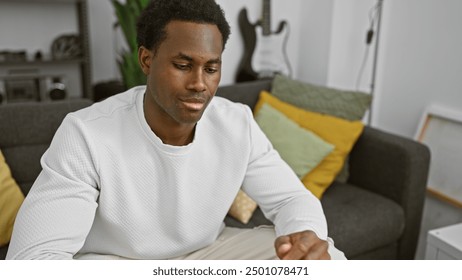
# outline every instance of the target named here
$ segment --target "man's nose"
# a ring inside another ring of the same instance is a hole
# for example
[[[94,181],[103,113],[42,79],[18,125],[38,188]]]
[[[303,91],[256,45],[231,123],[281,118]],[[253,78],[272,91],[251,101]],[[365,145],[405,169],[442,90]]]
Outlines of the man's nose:
[[[206,87],[204,77],[204,72],[202,69],[198,69],[196,70],[191,72],[191,74],[188,85],[188,89],[193,90],[196,92],[202,92],[206,90]]]

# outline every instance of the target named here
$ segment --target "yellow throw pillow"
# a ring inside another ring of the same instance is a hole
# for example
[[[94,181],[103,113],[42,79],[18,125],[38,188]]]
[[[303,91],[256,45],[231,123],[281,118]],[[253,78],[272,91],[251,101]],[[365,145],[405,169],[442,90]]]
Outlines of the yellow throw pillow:
[[[257,206],[256,202],[249,197],[244,191],[240,190],[239,191],[228,213],[230,216],[245,224],[247,224],[252,216]]]
[[[301,179],[303,183],[314,195],[320,199],[327,188],[328,188],[344,165],[345,160],[364,128],[364,124],[360,121],[350,121],[332,116],[308,111],[289,104],[282,101],[273,96],[269,92],[262,91],[260,95],[259,100],[254,110],[255,114],[261,108],[264,103],[267,103],[297,123],[302,127],[311,131],[320,137],[325,141],[334,145],[335,149],[321,161],[322,162]]]
[[[11,175],[11,172],[7,164],[1,151],[0,152],[0,246],[7,244],[10,240],[16,215],[24,199],[24,196],[19,187]]]

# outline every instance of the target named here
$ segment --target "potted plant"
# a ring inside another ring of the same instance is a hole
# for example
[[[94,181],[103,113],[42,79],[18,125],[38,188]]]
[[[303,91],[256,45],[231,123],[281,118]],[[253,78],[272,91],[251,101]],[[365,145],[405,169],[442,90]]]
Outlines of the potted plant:
[[[127,0],[123,3],[117,0],[111,0],[112,4],[114,8],[118,22],[116,24],[121,28],[129,50],[124,50],[122,51],[118,60],[118,65],[125,87],[128,88],[139,85],[143,85],[147,82],[145,76],[138,64],[138,50],[136,36],[136,25],[137,19],[141,13],[142,10],[149,4],[150,0]]]

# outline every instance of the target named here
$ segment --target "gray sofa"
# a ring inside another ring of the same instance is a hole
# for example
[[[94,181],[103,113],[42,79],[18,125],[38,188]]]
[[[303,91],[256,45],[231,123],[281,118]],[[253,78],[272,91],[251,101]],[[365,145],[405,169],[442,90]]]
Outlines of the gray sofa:
[[[367,126],[350,154],[349,179],[347,183],[334,182],[321,199],[328,222],[329,234],[334,240],[338,248],[345,252],[346,256],[351,259],[413,259],[417,244],[423,208],[430,154],[428,148],[420,143],[384,132]],[[31,103],[0,105],[0,146],[16,180],[26,195],[41,169],[39,159],[48,146],[55,131],[67,113],[92,104],[90,100],[71,100],[49,103]],[[257,81],[221,87],[216,94],[246,104],[253,108],[262,89],[270,90],[271,81]],[[258,208],[250,222],[245,225],[230,217],[226,217],[225,221],[229,226],[248,227],[269,223]],[[0,252],[0,259],[5,258],[7,247],[1,247]]]

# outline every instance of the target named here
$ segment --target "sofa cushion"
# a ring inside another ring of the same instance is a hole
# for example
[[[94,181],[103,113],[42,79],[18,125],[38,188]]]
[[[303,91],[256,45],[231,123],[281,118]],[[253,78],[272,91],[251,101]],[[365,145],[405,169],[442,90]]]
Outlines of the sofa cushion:
[[[247,224],[251,218],[257,206],[256,202],[247,195],[243,190],[239,190],[239,191],[230,208],[228,214],[239,221],[244,224]]]
[[[334,146],[321,138],[309,130],[303,128],[270,105],[265,103],[256,114],[255,118],[260,127],[282,158],[292,169],[300,179],[302,178],[320,163],[327,155],[333,151]]]
[[[311,111],[332,115],[341,118],[354,121],[361,120],[371,104],[372,95],[356,91],[348,91],[325,87],[297,81],[281,75],[277,75],[273,80],[271,93],[275,96],[283,101],[291,104]]]
[[[311,111],[328,114],[349,120],[361,120],[370,106],[372,99],[372,95],[357,91],[348,91],[325,87],[307,83],[291,79],[282,75],[277,75],[272,82],[272,94],[283,101],[291,104]],[[344,166],[339,174],[337,175],[336,180],[342,182],[346,182],[349,176],[349,164],[347,159]]]
[[[10,240],[12,232],[15,219],[18,211],[24,199],[24,196],[16,182],[12,176],[9,168],[6,162],[0,149],[0,246],[7,244]]]
[[[350,121],[332,116],[304,110],[279,100],[279,99],[264,91],[260,94],[260,98],[255,108],[256,114],[264,103],[268,103],[301,126],[315,133],[325,141],[335,145],[335,150],[325,157],[324,160],[302,179],[303,184],[316,196],[320,198],[325,190],[329,187],[341,169],[346,158],[363,129],[364,125],[361,121]]]
[[[333,238],[336,246],[338,248],[346,253],[347,258],[353,258],[358,254],[373,250],[397,242],[404,230],[405,220],[403,209],[395,202],[385,197],[349,184],[334,182],[332,186],[326,191],[321,201],[328,224],[329,236]]]

